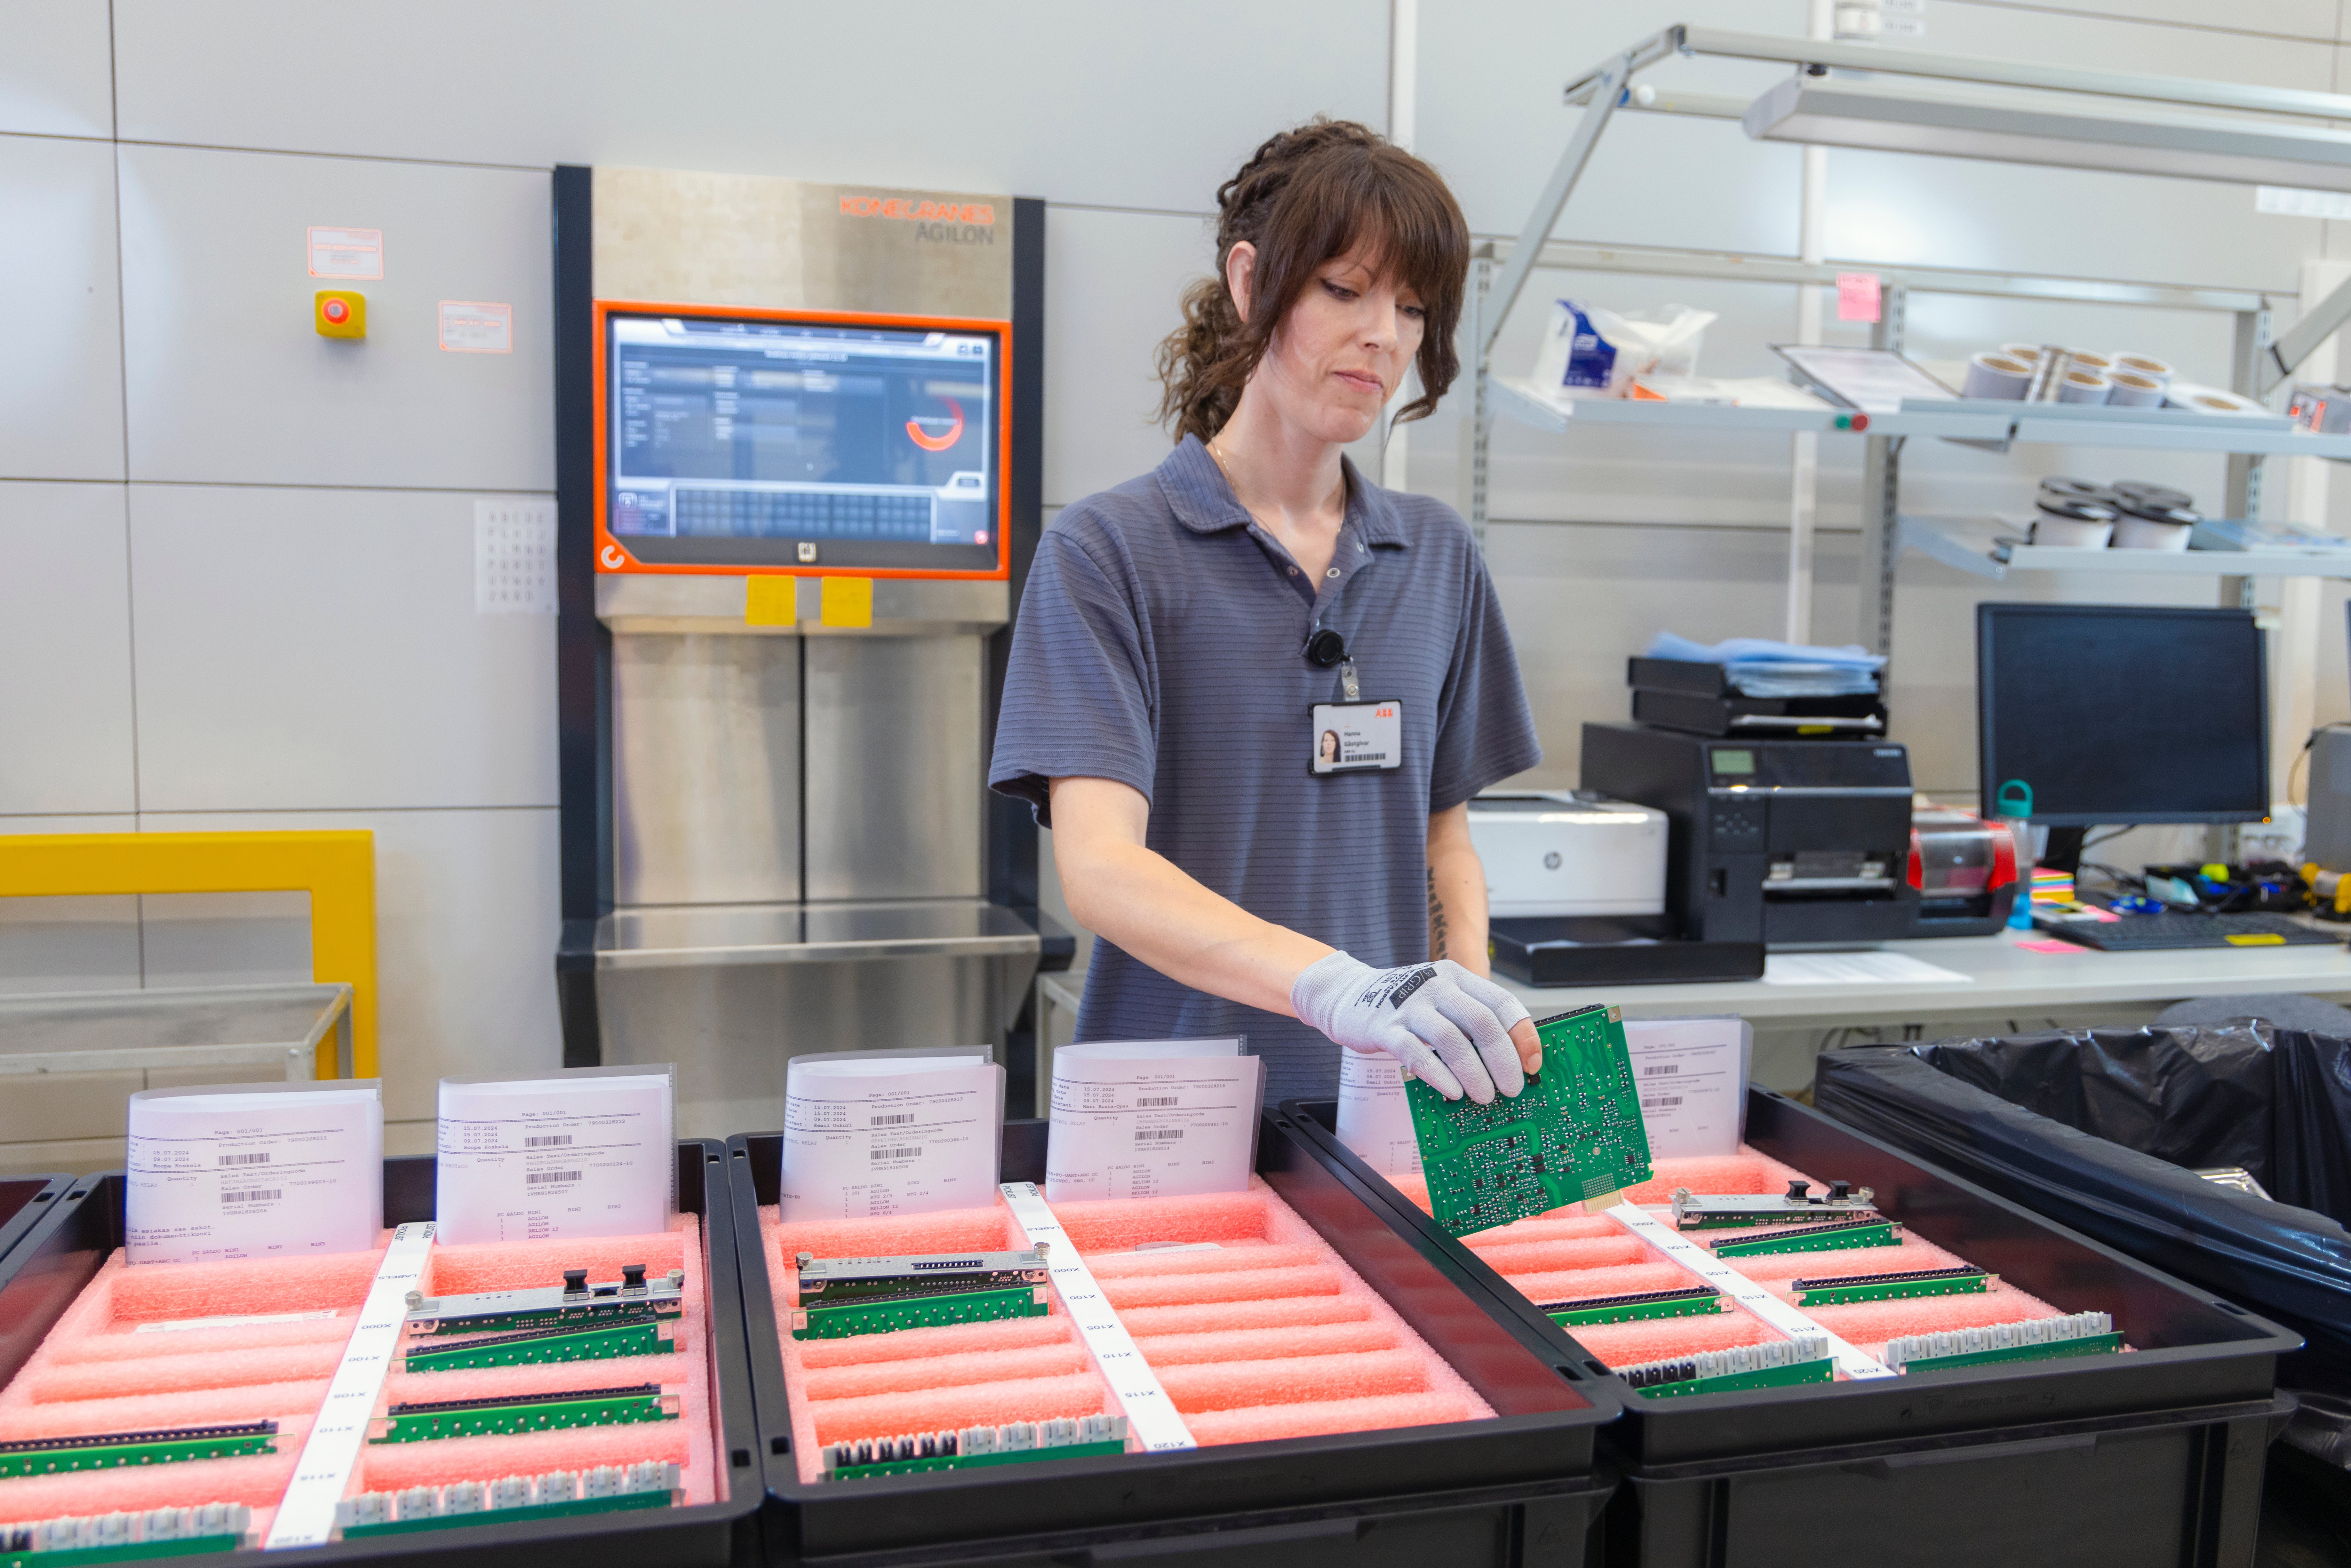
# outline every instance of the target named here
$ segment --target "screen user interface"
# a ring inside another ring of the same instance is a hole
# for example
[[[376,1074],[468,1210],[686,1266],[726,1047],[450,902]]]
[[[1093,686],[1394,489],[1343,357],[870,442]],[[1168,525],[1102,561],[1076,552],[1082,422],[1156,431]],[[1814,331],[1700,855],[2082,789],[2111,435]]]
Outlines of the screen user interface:
[[[607,318],[608,528],[641,559],[757,563],[807,561],[809,543],[818,563],[990,570],[997,560],[1000,340],[995,334],[774,320],[612,315]]]
[[[2263,640],[2250,611],[2065,605],[1983,604],[1978,608],[1980,797],[1988,812],[2017,783],[2030,789],[2032,820],[2064,826],[2259,820],[2268,810]]]

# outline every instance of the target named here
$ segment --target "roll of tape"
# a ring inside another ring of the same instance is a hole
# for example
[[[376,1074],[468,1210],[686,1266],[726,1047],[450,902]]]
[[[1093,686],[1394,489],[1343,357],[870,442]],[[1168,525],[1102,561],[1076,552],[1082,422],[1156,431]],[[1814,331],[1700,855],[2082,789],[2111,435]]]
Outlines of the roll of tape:
[[[2110,509],[2119,506],[2121,497],[2112,487],[2080,479],[2060,476],[2043,478],[2039,486],[2039,504],[2047,509],[2054,503],[2084,503]]]
[[[2110,394],[2107,401],[2116,406],[2158,407],[2167,400],[2165,384],[2143,373],[2126,369],[2118,369],[2109,374]]]
[[[1971,399],[2022,400],[2032,380],[2032,362],[1989,351],[1971,356],[1962,388],[1962,396]]]
[[[2071,351],[2074,367],[2101,373],[2109,373],[2115,367],[2115,362],[2111,356],[2094,350],[2075,350]]]
[[[2111,392],[2111,383],[2107,376],[2100,371],[2077,368],[2067,371],[2064,378],[2056,401],[2066,403],[2100,404],[2108,402]]]
[[[1998,351],[2007,356],[2022,360],[2028,363],[2037,362],[2043,351],[2042,346],[2030,343],[2013,342],[2002,344]]]
[[[2172,367],[2158,359],[2133,352],[2117,352],[2111,356],[2114,371],[2133,372],[2166,386],[2169,385],[2173,373]]]
[[[2167,406],[2185,408],[2200,413],[2221,416],[2262,415],[2270,412],[2260,403],[2227,389],[2181,382],[2175,379],[2167,388]]]
[[[2189,494],[2171,486],[2145,481],[2119,480],[2111,488],[2126,505],[2139,508],[2154,508],[2192,511],[2195,500]]]

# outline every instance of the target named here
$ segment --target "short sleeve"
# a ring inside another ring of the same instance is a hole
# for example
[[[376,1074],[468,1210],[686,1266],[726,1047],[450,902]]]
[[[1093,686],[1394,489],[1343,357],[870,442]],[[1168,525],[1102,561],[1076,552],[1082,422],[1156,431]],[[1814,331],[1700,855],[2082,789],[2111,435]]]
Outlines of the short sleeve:
[[[1473,549],[1468,556],[1463,615],[1451,665],[1445,683],[1430,779],[1430,813],[1446,811],[1489,788],[1541,762],[1542,754],[1511,639],[1485,564]]]
[[[1133,583],[1105,570],[1078,534],[1084,519],[1066,517],[1043,534],[1022,594],[989,768],[990,788],[1031,803],[1040,823],[1050,827],[1049,781],[1055,777],[1102,777],[1127,784],[1150,800],[1155,777],[1157,703],[1148,625],[1139,611]]]

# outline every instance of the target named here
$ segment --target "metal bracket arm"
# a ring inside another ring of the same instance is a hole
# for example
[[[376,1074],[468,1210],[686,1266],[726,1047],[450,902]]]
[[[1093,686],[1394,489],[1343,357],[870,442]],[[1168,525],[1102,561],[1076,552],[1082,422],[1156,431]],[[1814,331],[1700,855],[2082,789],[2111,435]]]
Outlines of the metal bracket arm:
[[[2351,278],[2304,312],[2294,327],[2268,346],[2264,362],[2260,365],[2256,398],[2262,398],[2291,376],[2295,368],[2351,318]]]

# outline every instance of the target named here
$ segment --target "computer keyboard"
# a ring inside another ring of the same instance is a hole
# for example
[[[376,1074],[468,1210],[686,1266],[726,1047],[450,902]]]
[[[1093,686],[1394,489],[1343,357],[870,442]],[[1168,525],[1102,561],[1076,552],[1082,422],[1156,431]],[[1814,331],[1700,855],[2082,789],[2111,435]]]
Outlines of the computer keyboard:
[[[2115,921],[2036,921],[2043,931],[2081,945],[2109,952],[2233,946],[2252,947],[2298,945],[2341,945],[2344,938],[2275,914],[2210,915],[2184,913],[2126,915]]]

